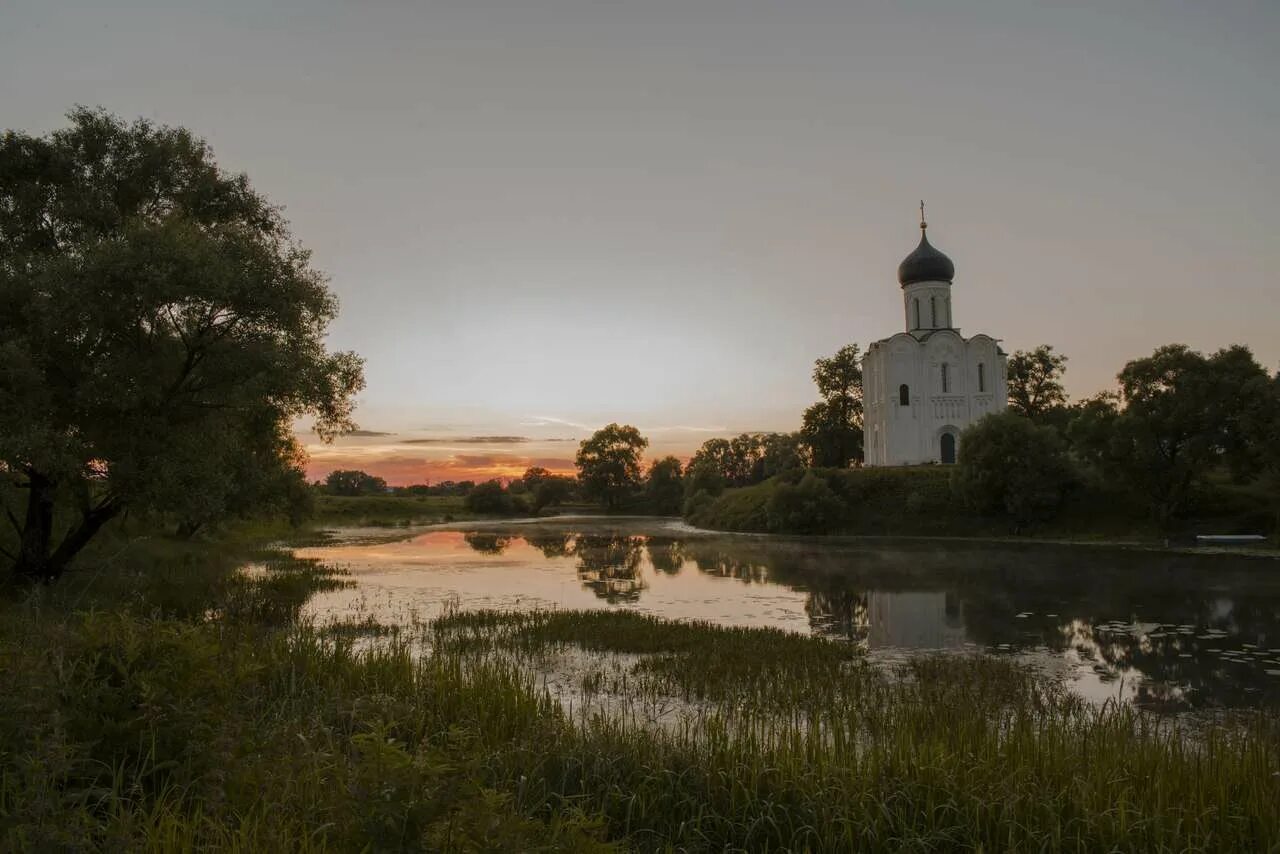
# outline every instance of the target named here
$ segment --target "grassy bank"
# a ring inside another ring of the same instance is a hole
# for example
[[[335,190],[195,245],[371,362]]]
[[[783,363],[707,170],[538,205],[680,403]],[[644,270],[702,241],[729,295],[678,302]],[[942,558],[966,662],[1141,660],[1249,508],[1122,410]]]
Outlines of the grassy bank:
[[[977,515],[954,495],[950,467],[926,466],[907,468],[813,469],[836,502],[822,513],[810,513],[807,518],[822,515],[816,530],[798,530],[792,521],[776,513],[778,491],[788,480],[777,477],[749,487],[726,490],[720,497],[695,509],[687,518],[693,525],[720,530],[785,533],[823,533],[857,535],[908,535],[974,537],[1005,537],[1014,531],[1008,518]],[[1144,504],[1133,496],[1087,484],[1076,484],[1053,515],[1020,533],[1047,538],[1109,540],[1163,540],[1168,534],[1154,524]],[[1257,485],[1237,485],[1221,480],[1202,492],[1186,516],[1178,521],[1175,536],[1189,537],[1195,533],[1272,533],[1275,523],[1272,498]]]
[[[980,847],[984,850],[1263,850],[1280,843],[1280,732],[1274,719],[1250,717],[1189,742],[1158,721],[1117,708],[1097,710],[1009,663],[987,660],[918,660],[900,680],[866,667],[848,645],[776,632],[669,623],[629,613],[457,614],[412,629],[310,625],[296,616],[311,591],[347,582],[323,567],[232,543],[210,548],[155,539],[90,562],[60,586],[12,593],[0,611],[0,845],[5,850],[166,850],[207,847],[271,850],[929,850]]]

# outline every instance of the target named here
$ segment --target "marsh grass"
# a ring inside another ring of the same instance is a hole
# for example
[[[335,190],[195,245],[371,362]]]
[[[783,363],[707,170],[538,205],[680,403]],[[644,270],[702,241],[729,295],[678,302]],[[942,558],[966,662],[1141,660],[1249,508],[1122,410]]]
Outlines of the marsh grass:
[[[1056,685],[1002,660],[960,658],[916,660],[895,677],[865,665],[846,644],[771,631],[673,623],[628,612],[451,613],[430,624],[390,630],[373,621],[317,626],[297,617],[310,591],[347,583],[339,572],[275,553],[151,543],[62,587],[28,592],[0,610],[0,849],[8,850],[763,850],[1189,850],[1260,851],[1280,845],[1280,742],[1276,720],[1260,714],[1187,738],[1166,721],[1117,706],[1093,707]],[[566,654],[578,661],[576,707],[545,690],[539,666]],[[653,709],[682,708],[672,724],[655,727]]]

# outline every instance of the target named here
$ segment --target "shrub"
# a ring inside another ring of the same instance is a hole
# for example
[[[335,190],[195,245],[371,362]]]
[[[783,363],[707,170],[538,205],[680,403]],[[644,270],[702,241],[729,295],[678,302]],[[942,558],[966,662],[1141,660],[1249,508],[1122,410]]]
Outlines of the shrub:
[[[685,502],[683,510],[683,515],[686,520],[694,524],[698,524],[698,517],[715,503],[715,497],[705,490],[699,490],[691,495]]]
[[[831,531],[839,525],[844,515],[844,505],[824,480],[813,472],[809,472],[796,484],[781,483],[777,486],[767,505],[767,521],[769,529],[776,532],[823,533]]]
[[[510,514],[515,508],[515,503],[512,496],[506,491],[500,481],[495,479],[478,484],[466,497],[466,508],[473,513],[494,514]]]
[[[978,512],[1005,515],[1010,519],[1016,532],[1028,524],[1052,518],[1060,507],[1071,473],[1062,439],[1054,428],[1037,425],[1024,417],[1012,413],[990,414],[963,431],[954,482],[957,494]]]

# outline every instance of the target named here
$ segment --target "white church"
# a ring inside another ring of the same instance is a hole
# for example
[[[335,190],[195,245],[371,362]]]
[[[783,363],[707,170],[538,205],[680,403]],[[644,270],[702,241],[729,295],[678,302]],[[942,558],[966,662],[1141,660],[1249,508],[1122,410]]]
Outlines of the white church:
[[[863,359],[865,465],[892,466],[955,462],[962,430],[983,416],[1006,409],[1006,357],[997,339],[983,333],[964,338],[954,324],[951,292],[955,269],[951,260],[928,242],[922,202],[920,244],[899,265],[898,276],[903,294],[905,330],[871,344]]]

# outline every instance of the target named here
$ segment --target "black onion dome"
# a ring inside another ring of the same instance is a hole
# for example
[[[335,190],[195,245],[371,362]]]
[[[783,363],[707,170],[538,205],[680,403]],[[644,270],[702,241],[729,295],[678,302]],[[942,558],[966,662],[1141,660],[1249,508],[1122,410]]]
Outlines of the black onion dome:
[[[944,281],[949,283],[953,280],[955,271],[953,262],[945,255],[930,244],[922,226],[921,240],[917,248],[902,261],[898,269],[899,282],[904,287],[911,284],[927,281]]]

